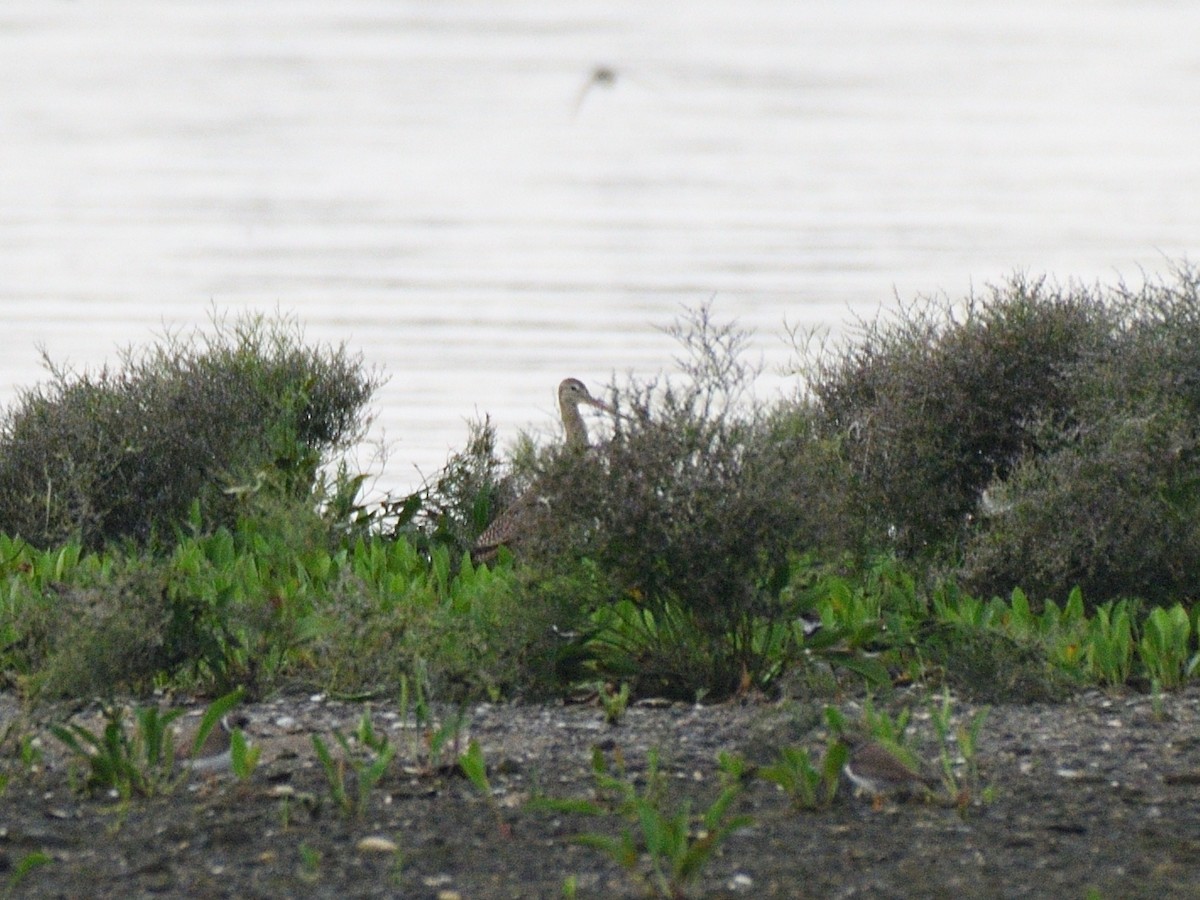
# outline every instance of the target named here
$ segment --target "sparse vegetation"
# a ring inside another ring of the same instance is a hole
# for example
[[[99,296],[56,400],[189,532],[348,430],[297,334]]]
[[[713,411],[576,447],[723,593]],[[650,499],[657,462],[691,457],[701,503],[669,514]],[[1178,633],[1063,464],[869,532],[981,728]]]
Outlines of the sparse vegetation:
[[[506,822],[494,795],[487,773],[487,765],[482,748],[478,741],[473,740],[469,743],[467,751],[459,756],[457,764],[487,804],[496,822],[498,834],[506,838],[511,836],[511,826]]]
[[[604,718],[607,724],[615,726],[619,724],[627,709],[631,694],[628,683],[622,682],[619,689],[609,684],[604,685],[599,692],[599,701],[604,714]]]
[[[51,732],[70,752],[73,763],[72,780],[82,792],[111,790],[125,802],[136,796],[147,797],[171,793],[187,776],[176,767],[175,723],[183,713],[182,709],[161,710],[158,706],[148,705],[135,707],[130,714],[123,706],[109,705],[104,712],[105,724],[99,733],[79,723],[52,726]],[[240,689],[213,701],[205,711],[189,749],[194,758],[222,718],[243,699]],[[235,774],[243,781],[251,775],[258,759],[258,751],[248,747],[240,730],[234,729],[233,736],[240,744],[240,759],[235,762]]]

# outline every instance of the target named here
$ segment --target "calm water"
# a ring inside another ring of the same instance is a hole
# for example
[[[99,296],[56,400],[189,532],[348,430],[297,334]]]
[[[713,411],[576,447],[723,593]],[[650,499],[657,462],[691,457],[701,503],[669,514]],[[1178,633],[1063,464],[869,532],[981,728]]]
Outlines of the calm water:
[[[465,420],[486,410],[506,433],[553,421],[553,385],[570,373],[598,386],[615,371],[651,374],[671,365],[673,345],[659,330],[681,306],[714,298],[716,310],[759,330],[758,349],[772,365],[786,359],[781,323],[837,326],[905,296],[943,290],[955,296],[1017,270],[1104,281],[1156,272],[1200,247],[1200,5],[1175,2],[1050,2],[731,0],[688,5],[627,0],[416,0],[120,2],[5,0],[0,22],[0,402],[41,377],[37,347],[79,366],[101,364],[119,346],[205,323],[210,310],[282,310],[299,316],[312,340],[344,341],[392,374],[376,405],[389,456],[379,486],[405,488],[438,466],[465,435]],[[593,84],[596,67],[608,67],[616,78]]]

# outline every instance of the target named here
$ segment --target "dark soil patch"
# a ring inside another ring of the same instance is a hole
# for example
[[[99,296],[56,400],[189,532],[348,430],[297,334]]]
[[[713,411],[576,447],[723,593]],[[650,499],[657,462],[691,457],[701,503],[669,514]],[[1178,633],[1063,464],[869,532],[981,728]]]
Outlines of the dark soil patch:
[[[39,770],[29,772],[14,758],[13,733],[28,728],[12,698],[0,698],[0,733],[16,720],[0,763],[11,778],[0,800],[0,890],[30,853],[42,851],[51,859],[17,881],[14,897],[562,897],[564,878],[575,876],[579,897],[639,897],[645,892],[608,858],[571,840],[583,830],[617,834],[619,821],[531,810],[524,803],[538,793],[559,798],[592,796],[591,755],[595,746],[622,753],[631,773],[645,772],[647,750],[658,748],[673,791],[703,809],[719,791],[716,754],[725,749],[765,763],[780,745],[819,743],[819,704],[637,705],[613,728],[590,706],[481,706],[471,709],[465,735],[481,742],[509,837],[503,836],[485,800],[459,774],[417,772],[420,739],[391,708],[296,697],[248,706],[246,731],[263,749],[263,762],[246,785],[228,775],[194,775],[167,796],[121,804],[108,797],[82,798],[71,790],[60,745],[46,736]],[[880,810],[842,790],[831,809],[799,812],[773,786],[753,781],[738,803],[754,823],[728,838],[690,893],[708,897],[1083,897],[1091,887],[1102,897],[1200,897],[1200,691],[1190,689],[1155,704],[1145,695],[1090,692],[1064,704],[994,707],[984,726],[980,758],[984,779],[996,789],[992,803],[974,802],[962,817],[951,807],[917,801],[889,804]],[[350,732],[366,709],[401,750],[361,818],[339,817],[309,740],[311,733]],[[932,759],[929,723],[914,716],[920,745]],[[372,836],[394,842],[398,850],[371,850],[360,842]]]

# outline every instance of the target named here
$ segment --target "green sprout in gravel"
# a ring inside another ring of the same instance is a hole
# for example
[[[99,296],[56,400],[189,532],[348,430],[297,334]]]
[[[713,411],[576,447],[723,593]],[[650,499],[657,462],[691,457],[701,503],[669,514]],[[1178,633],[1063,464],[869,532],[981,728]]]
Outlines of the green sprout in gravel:
[[[593,771],[599,795],[610,800],[611,804],[595,803],[571,804],[571,810],[596,815],[616,815],[629,821],[619,836],[590,832],[577,836],[574,841],[602,852],[624,869],[655,896],[667,898],[682,898],[697,879],[717,848],[735,831],[751,823],[750,816],[732,814],[731,807],[741,791],[736,783],[726,786],[695,824],[689,799],[669,810],[664,804],[665,780],[659,768],[659,757],[656,751],[649,751],[645,789],[639,790],[634,780],[626,774],[619,756],[615,773],[610,773],[603,755],[598,749],[593,755]]]
[[[603,710],[606,723],[613,726],[618,725],[623,717],[629,705],[631,693],[628,682],[622,682],[618,690],[607,684],[602,687],[599,692],[599,701]]]
[[[487,775],[487,767],[482,749],[477,740],[470,740],[467,752],[460,756],[458,762],[460,768],[487,803],[495,818],[500,835],[506,839],[512,836],[512,828],[504,819]]]
[[[810,750],[797,747],[780,748],[778,761],[759,770],[759,777],[775,784],[784,792],[798,809],[815,810],[826,808],[831,805],[837,793],[842,769],[848,757],[847,746],[839,740],[834,739],[829,742],[821,759],[814,764]]]
[[[247,782],[256,769],[261,755],[261,747],[249,745],[243,731],[239,728],[235,728],[230,735],[231,767],[236,778],[241,782]]]
[[[301,863],[300,878],[304,881],[311,884],[319,880],[322,855],[320,851],[302,843],[299,847],[299,852]]]
[[[0,897],[7,898],[14,896],[17,889],[32,871],[53,861],[50,855],[42,851],[33,851],[21,857],[12,867],[4,890]]]
[[[341,757],[335,759],[324,741],[317,735],[312,735],[312,743],[326,776],[331,796],[340,814],[346,818],[365,815],[371,792],[384,775],[396,752],[395,747],[384,742],[382,751],[377,752],[369,747],[357,751],[346,736],[335,730],[333,735],[342,749]],[[347,765],[352,770],[356,789],[353,793],[347,783]]]
[[[156,706],[136,708],[132,735],[125,729],[123,709],[112,707],[106,713],[106,725],[99,736],[81,725],[54,726],[50,731],[75,755],[75,762],[87,771],[82,787],[86,790],[114,790],[125,801],[134,795],[153,796],[172,791],[178,780],[174,767],[171,724],[184,713],[182,709],[161,713]]]
[[[437,725],[428,695],[427,678],[418,659],[417,676],[410,680],[408,676],[401,676],[399,703],[402,715],[411,718],[414,736],[409,742],[409,757],[426,773],[436,773],[448,764],[444,755],[448,748],[452,759],[457,759],[463,730],[466,722],[466,712],[462,707]]]
[[[389,750],[390,744],[386,734],[375,731],[369,714],[364,713],[361,717],[354,733],[354,737],[359,744],[376,755],[382,756]]]
[[[954,734],[954,742],[965,765],[965,773],[961,776],[955,771],[956,755],[952,752],[951,731],[952,707],[949,691],[943,691],[941,702],[937,703],[931,699],[929,705],[932,723],[939,742],[939,754],[942,782],[961,815],[965,814],[972,801],[977,798],[986,802],[991,799],[993,792],[990,786],[982,786],[978,765],[977,754],[980,730],[990,711],[989,707],[983,706],[956,728]]]

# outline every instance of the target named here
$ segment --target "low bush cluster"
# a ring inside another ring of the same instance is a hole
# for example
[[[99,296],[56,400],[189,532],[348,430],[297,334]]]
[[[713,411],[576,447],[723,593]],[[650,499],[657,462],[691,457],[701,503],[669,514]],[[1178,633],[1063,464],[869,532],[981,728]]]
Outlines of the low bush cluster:
[[[345,449],[361,437],[367,423],[364,408],[380,381],[344,348],[307,347],[297,322],[249,316],[231,322],[215,317],[211,335],[171,336],[145,351],[125,350],[119,368],[76,374],[47,362],[51,380],[25,392],[0,418],[0,518],[7,532],[43,548],[77,539],[90,549],[124,538],[144,543],[155,537],[169,541],[197,502],[208,524],[230,526],[237,515],[241,488],[268,480],[294,498],[310,495],[320,466],[331,453]]]
[[[975,592],[1003,594],[1018,584],[1038,598],[1059,596],[1079,585],[1092,603],[1132,595],[1158,602],[1191,596],[1200,557],[1195,513],[1200,503],[1200,455],[1196,454],[1200,393],[1195,367],[1200,361],[1200,273],[1183,266],[1169,279],[1140,287],[1059,287],[1018,277],[960,306],[929,299],[902,309],[897,318],[866,323],[847,345],[802,361],[811,383],[811,405],[825,434],[841,441],[851,473],[852,516],[870,544],[918,560],[936,560]]]
[[[997,477],[990,483],[986,513],[966,541],[960,573],[969,589],[983,593],[1008,591],[1017,584],[1036,597],[1060,596],[1078,585],[1093,604],[1129,596],[1160,604],[1196,596],[1195,580],[1200,568],[1200,455],[1197,450],[1200,397],[1195,366],[1200,362],[1200,273],[1184,268],[1170,281],[1092,292],[1092,304],[1107,311],[1111,324],[1107,343],[1073,366],[1070,420],[1039,423],[1037,452],[1026,453],[1006,477]]]
[[[1139,288],[1062,286],[1018,276],[958,304],[943,298],[923,298],[860,327],[840,346],[808,346],[797,363],[805,385],[792,400],[765,406],[751,397],[756,370],[743,361],[745,335],[700,309],[674,329],[685,352],[678,377],[610,386],[607,397],[617,411],[604,440],[586,452],[523,442],[506,470],[491,442],[430,491],[443,523],[453,518],[458,544],[485,525],[488,513],[514,498],[534,510],[514,550],[528,573],[584,584],[602,638],[599,671],[658,693],[721,695],[777,677],[780,655],[797,654],[800,642],[787,626],[800,610],[787,585],[798,560],[816,558],[847,571],[868,571],[871,559],[892,555],[929,586],[948,578],[979,595],[1002,595],[1022,585],[1039,605],[1078,587],[1093,607],[1124,596],[1162,603],[1188,597],[1200,552],[1195,515],[1200,498],[1194,421],[1200,410],[1198,273],[1183,266],[1169,279]],[[1010,642],[979,638],[995,658],[1026,651]]]
[[[818,661],[878,684],[892,671],[875,654],[980,697],[1048,699],[1081,682],[1142,678],[1173,687],[1200,667],[1191,599],[1200,565],[1200,274],[1186,266],[1141,288],[1059,287],[1018,276],[960,304],[926,298],[865,324],[840,345],[808,345],[796,365],[805,385],[792,397],[765,404],[752,393],[758,368],[745,362],[746,334],[700,308],[673,329],[684,351],[678,374],[608,387],[612,415],[592,448],[542,446],[526,437],[505,458],[487,421],[474,425],[467,446],[420,492],[367,509],[356,498],[363,477],[327,464],[365,428],[364,406],[379,381],[341,348],[306,348],[293,321],[219,323],[215,334],[124,355],[122,369],[77,377],[53,368],[50,384],[25,393],[0,419],[0,514],[9,535],[0,546],[0,669],[38,693],[69,694],[161,683],[163,678],[258,690],[294,679],[340,690],[390,691],[414,677],[446,700],[544,694],[587,679],[690,700],[777,687],[790,670]],[[499,512],[512,505],[527,512],[512,543],[472,555],[477,536]]]
[[[852,472],[857,516],[875,546],[892,545],[905,554],[936,552],[964,537],[982,491],[996,479],[1004,479],[1029,453],[1037,453],[1044,426],[1072,428],[1077,400],[1073,388],[1079,369],[1102,359],[1115,324],[1113,310],[1085,290],[1058,290],[1041,281],[1014,280],[960,304],[928,297],[901,308],[895,318],[862,322],[844,346],[802,360],[801,368],[807,378],[814,410],[826,433],[839,437]]]

